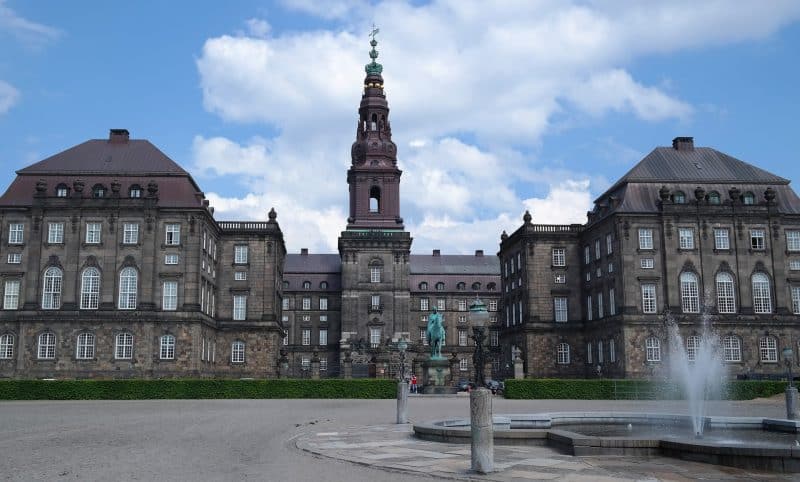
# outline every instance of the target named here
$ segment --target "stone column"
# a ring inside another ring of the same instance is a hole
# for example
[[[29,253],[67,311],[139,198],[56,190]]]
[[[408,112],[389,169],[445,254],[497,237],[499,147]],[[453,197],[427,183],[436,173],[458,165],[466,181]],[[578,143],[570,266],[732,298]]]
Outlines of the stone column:
[[[352,359],[350,356],[350,352],[346,352],[345,357],[342,362],[342,377],[345,379],[352,379]]]
[[[800,417],[798,417],[798,389],[793,386],[787,386],[785,393],[786,409],[787,415],[787,419],[792,420],[796,420]]]
[[[492,380],[494,379],[492,371],[492,364],[491,360],[488,360],[484,365],[484,376],[485,380]]]
[[[491,391],[483,387],[479,387],[470,392],[470,412],[471,434],[471,469],[481,474],[486,474],[494,471],[493,446],[493,431],[492,408],[492,400]]]
[[[523,379],[525,378],[523,362],[522,358],[516,357],[514,360],[514,379]]]
[[[397,383],[397,413],[396,424],[404,424],[408,423],[408,403],[409,385],[406,381],[402,380]]]
[[[317,381],[320,377],[320,361],[317,350],[315,349],[312,354],[311,365],[311,378]]]
[[[457,357],[456,353],[453,353],[450,359],[450,370],[449,379],[446,381],[447,385],[453,385],[458,382],[458,378],[460,377],[460,370],[459,361]]]
[[[287,351],[284,349],[280,349],[280,357],[278,362],[279,370],[279,378],[284,379],[288,378],[289,374],[289,361],[287,355]]]

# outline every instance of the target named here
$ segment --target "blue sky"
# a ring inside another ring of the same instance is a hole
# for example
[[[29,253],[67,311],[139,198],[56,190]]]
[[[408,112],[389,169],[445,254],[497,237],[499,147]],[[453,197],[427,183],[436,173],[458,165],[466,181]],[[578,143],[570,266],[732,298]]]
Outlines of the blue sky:
[[[402,213],[413,236],[415,253],[439,247],[446,252],[496,251],[500,231],[516,229],[526,208],[538,223],[582,222],[592,200],[655,146],[668,145],[674,136],[694,136],[696,145],[711,146],[794,181],[800,181],[800,141],[795,112],[799,106],[797,49],[800,44],[800,3],[792,1],[748,2],[527,1],[498,3],[490,10],[480,1],[379,2],[288,0],[280,2],[28,2],[0,0],[0,186],[8,186],[15,170],[90,138],[105,138],[108,128],[127,127],[135,138],[147,138],[190,171],[215,205],[218,219],[265,219],[268,208],[275,206],[290,250],[336,251],[336,237],[346,224],[346,174],[367,54],[367,34],[373,21],[382,29],[378,37],[394,133],[402,170]]]

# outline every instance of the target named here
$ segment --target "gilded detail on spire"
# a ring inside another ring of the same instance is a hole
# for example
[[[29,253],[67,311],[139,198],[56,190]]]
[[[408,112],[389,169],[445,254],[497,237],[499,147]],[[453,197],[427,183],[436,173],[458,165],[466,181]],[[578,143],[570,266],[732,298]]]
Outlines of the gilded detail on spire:
[[[374,23],[373,28],[370,34],[372,38],[370,42],[372,48],[369,55],[372,60],[369,64],[366,64],[365,69],[367,75],[380,75],[382,72],[382,65],[376,62],[376,60],[379,55],[378,51],[375,49],[378,43],[375,37],[379,32],[379,29],[374,26]]]

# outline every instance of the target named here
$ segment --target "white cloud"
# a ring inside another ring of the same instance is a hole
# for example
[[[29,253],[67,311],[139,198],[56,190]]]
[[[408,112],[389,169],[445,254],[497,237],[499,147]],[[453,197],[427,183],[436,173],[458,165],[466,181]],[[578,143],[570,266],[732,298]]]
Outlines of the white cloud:
[[[280,224],[287,223],[287,242],[335,248],[335,238],[346,222],[347,190],[345,179],[367,53],[368,34],[373,18],[380,22],[379,62],[383,63],[395,143],[400,147],[402,213],[408,229],[414,233],[416,250],[437,243],[464,252],[496,245],[499,229],[515,229],[524,206],[531,209],[536,223],[584,222],[594,194],[609,182],[595,173],[574,172],[536,154],[543,136],[582,117],[624,113],[646,122],[688,122],[696,108],[680,98],[681,82],[665,81],[652,85],[636,79],[626,68],[636,57],[761,38],[800,17],[800,1],[738,2],[733,9],[728,1],[712,0],[698,4],[689,0],[656,3],[625,0],[607,2],[546,0],[535,2],[504,2],[488,8],[479,0],[436,0],[423,6],[400,0],[379,2],[284,0],[286,7],[322,18],[324,27],[310,31],[272,32],[267,20],[249,19],[247,33],[208,38],[197,61],[205,108],[229,122],[268,124],[277,134],[271,137],[245,140],[198,136],[193,143],[198,175],[226,175],[238,178],[244,194],[215,197],[219,214],[225,217],[250,216],[261,218],[271,204],[282,202]],[[550,190],[544,198],[530,197],[544,188]],[[303,231],[304,222],[315,226]]]
[[[45,43],[56,39],[62,35],[61,30],[28,20],[20,16],[12,9],[6,5],[6,0],[0,0],[0,32],[4,31],[8,32],[24,44],[34,48],[39,47]]]
[[[18,101],[20,97],[19,91],[11,85],[4,81],[0,80],[0,115],[4,114],[10,110]]]

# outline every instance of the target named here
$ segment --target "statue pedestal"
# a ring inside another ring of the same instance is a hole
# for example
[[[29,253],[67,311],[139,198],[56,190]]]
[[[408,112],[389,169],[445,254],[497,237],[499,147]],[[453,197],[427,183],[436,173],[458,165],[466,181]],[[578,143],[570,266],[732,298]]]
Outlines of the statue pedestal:
[[[435,360],[437,359],[429,359],[422,362],[422,384],[421,393],[428,394],[452,394],[457,392],[457,387],[451,386],[448,383],[451,373],[450,364],[447,359]]]

